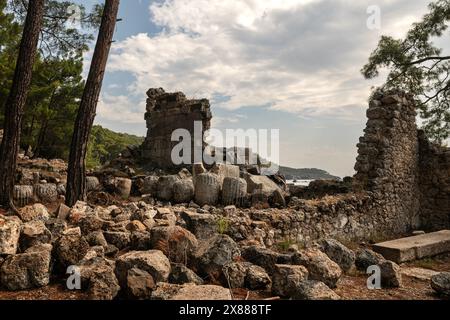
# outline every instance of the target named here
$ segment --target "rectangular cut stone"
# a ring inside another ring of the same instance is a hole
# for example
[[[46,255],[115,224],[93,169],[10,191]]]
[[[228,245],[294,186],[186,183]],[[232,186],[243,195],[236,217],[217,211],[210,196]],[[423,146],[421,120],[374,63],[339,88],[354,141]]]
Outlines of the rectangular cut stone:
[[[373,246],[373,250],[379,253],[389,260],[399,263],[430,257],[443,253],[450,252],[450,230],[443,230],[441,231],[410,237],[380,243]]]
[[[211,170],[211,172],[216,174],[218,175],[221,182],[223,182],[224,178],[228,177],[239,178],[240,176],[240,171],[239,166],[227,164],[216,164]]]
[[[410,277],[421,280],[428,281],[434,276],[440,273],[436,271],[428,269],[421,268],[407,267],[408,268],[403,268],[401,269],[401,273],[402,275]]]
[[[259,190],[262,193],[268,196],[269,196],[275,191],[280,189],[277,184],[268,177],[266,176],[258,176],[249,174],[245,174],[245,176],[244,177],[247,183],[247,189],[248,193],[252,194],[255,190]]]

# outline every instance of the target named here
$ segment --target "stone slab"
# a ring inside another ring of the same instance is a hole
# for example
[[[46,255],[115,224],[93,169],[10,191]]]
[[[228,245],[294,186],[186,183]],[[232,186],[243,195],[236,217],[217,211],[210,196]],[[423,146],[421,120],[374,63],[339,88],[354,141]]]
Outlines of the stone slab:
[[[374,251],[382,255],[387,259],[399,263],[430,257],[443,253],[450,252],[450,230],[443,230],[441,231],[415,236],[379,243],[373,246]]]
[[[402,275],[417,279],[426,281],[430,281],[432,277],[440,273],[440,272],[435,271],[430,269],[411,267],[402,267],[401,269],[401,273]]]

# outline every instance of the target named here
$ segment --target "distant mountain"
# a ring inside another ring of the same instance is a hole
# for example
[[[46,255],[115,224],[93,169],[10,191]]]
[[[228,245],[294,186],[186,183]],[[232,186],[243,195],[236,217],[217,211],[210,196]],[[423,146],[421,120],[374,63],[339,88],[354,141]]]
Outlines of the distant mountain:
[[[334,176],[327,172],[323,170],[314,168],[305,168],[297,169],[286,167],[280,166],[279,170],[281,174],[285,176],[287,180],[295,180],[293,179],[300,180],[340,180],[340,177]]]

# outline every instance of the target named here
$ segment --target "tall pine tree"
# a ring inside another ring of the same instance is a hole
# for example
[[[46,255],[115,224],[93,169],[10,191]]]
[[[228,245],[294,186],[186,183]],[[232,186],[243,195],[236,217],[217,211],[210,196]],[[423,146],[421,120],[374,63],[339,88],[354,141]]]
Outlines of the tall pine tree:
[[[101,89],[107,61],[112,41],[116,23],[119,6],[119,0],[106,0],[105,3],[100,29],[84,91],[74,128],[70,152],[68,170],[66,198],[67,205],[72,206],[79,200],[86,200],[86,194],[85,177],[86,173],[85,161],[90,133],[92,128],[96,112],[97,105]]]
[[[39,37],[43,19],[44,7],[44,0],[32,0],[29,3],[20,46],[19,53],[16,65],[11,89],[6,102],[5,111],[5,120],[3,138],[0,148],[0,205],[13,208],[13,192],[17,162],[22,120],[26,101],[31,81],[33,64],[35,59]]]

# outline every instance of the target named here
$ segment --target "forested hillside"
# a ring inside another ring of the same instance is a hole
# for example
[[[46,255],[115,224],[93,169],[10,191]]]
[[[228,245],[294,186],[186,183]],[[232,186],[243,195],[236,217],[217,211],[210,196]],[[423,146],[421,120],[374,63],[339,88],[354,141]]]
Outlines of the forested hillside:
[[[84,86],[82,75],[83,65],[82,54],[91,38],[89,35],[76,34],[67,30],[53,30],[58,33],[58,39],[50,40],[41,36],[39,50],[33,68],[32,82],[25,105],[21,133],[20,146],[24,149],[30,149],[36,156],[67,159],[73,130],[73,126]],[[0,0],[0,126],[4,125],[4,108],[12,83],[15,66],[19,48],[24,18],[19,6],[5,0]],[[55,5],[51,10],[58,12],[63,10]]]
[[[86,162],[88,167],[96,167],[118,156],[118,154],[128,146],[133,145],[141,145],[145,138],[123,133],[117,133],[97,125],[93,127],[90,138]]]
[[[20,144],[22,149],[31,151],[35,157],[68,159],[69,155],[73,129],[85,83],[82,77],[83,65],[83,59],[82,55],[92,37],[89,33],[80,34],[64,29],[58,30],[58,37],[48,38],[41,38],[39,51],[34,64],[31,87],[26,102],[22,126]],[[4,113],[5,103],[11,87],[23,26],[24,12],[12,1],[0,0],[0,130],[4,123]],[[143,139],[132,135],[116,133],[100,126],[94,126],[91,135],[87,158],[88,167],[98,166],[114,157],[128,145],[142,144]],[[65,9],[52,0],[52,7],[47,10],[56,13]]]

